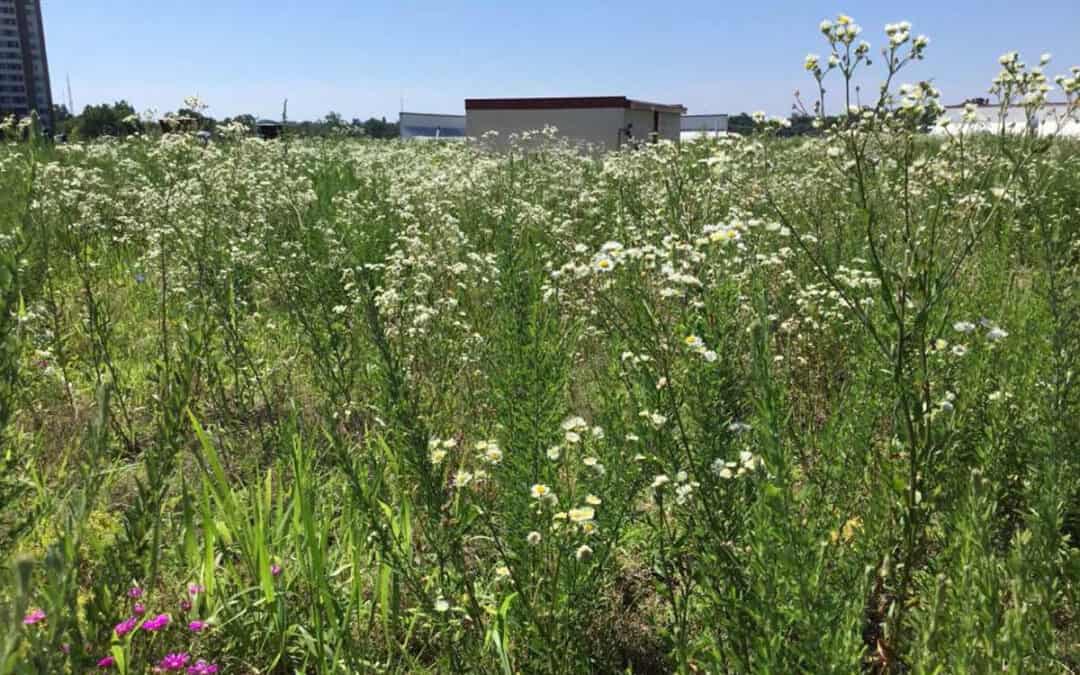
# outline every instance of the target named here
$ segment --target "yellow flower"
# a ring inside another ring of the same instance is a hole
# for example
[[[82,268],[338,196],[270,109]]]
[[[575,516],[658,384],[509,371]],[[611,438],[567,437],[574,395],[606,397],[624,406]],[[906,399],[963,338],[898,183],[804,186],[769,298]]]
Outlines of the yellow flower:
[[[710,234],[710,240],[714,243],[725,243],[739,239],[740,235],[737,229],[733,227],[726,227],[715,231]]]
[[[606,253],[598,253],[593,260],[593,267],[600,272],[609,272],[613,270],[614,266],[614,260]]]
[[[854,537],[856,533],[862,526],[862,521],[860,517],[854,516],[846,521],[839,531],[835,530],[831,532],[830,536],[831,542],[836,543],[842,540],[844,544],[850,542]]]
[[[593,508],[589,506],[571,509],[568,514],[570,520],[575,523],[581,523],[592,520],[595,516],[595,512]]]

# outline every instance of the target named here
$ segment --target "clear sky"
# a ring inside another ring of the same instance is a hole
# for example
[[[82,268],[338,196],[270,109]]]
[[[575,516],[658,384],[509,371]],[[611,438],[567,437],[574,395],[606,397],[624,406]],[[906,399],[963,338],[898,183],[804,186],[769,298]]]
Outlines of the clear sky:
[[[465,97],[619,95],[687,105],[691,113],[754,111],[787,114],[794,89],[811,90],[812,81],[801,67],[807,52],[827,54],[817,23],[842,11],[854,16],[876,51],[884,41],[883,24],[906,19],[932,39],[927,59],[902,80],[934,79],[948,104],[983,94],[997,70],[997,56],[1015,48],[1032,65],[1044,51],[1054,53],[1051,75],[1080,63],[1080,0],[933,0],[824,2],[817,0],[660,1],[520,0],[191,0],[42,0],[48,53],[56,103],[66,101],[65,77],[70,76],[75,107],[125,98],[138,109],[176,110],[187,95],[198,94],[210,105],[209,114],[219,118],[240,113],[280,117],[282,99],[289,98],[290,119],[314,119],[333,109],[345,117],[396,116],[403,98],[406,111],[461,113]]]

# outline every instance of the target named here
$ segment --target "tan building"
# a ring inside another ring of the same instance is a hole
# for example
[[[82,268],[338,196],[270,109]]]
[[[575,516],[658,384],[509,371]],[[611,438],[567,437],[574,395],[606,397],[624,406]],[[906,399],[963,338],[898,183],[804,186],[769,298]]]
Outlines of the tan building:
[[[645,102],[618,96],[614,97],[488,99],[466,99],[466,136],[478,138],[489,132],[497,132],[494,142],[498,147],[507,145],[511,134],[540,130],[547,126],[556,127],[559,136],[607,150],[613,150],[658,138],[676,141],[680,139],[681,117],[687,111],[683,106]]]
[[[11,115],[22,117],[35,109],[43,125],[49,129],[53,129],[52,110],[52,97],[45,43],[40,0],[0,0],[0,117]]]

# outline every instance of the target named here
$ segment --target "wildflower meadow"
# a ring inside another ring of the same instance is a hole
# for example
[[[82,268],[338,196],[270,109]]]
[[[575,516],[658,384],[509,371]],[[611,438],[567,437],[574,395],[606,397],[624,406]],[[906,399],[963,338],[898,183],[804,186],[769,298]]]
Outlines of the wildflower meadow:
[[[816,135],[784,139],[785,121],[757,115],[755,133],[591,154],[542,129],[503,153],[481,139],[458,143],[249,137],[236,127],[207,142],[188,132],[51,146],[6,123],[0,166],[0,673],[63,673],[1075,673],[1080,662],[1080,143],[1039,132],[972,132],[975,110],[950,121],[932,83],[904,84],[905,68],[933,50],[906,22],[888,26],[877,48],[863,42],[860,26],[844,15],[820,25],[824,55],[806,57]],[[1004,55],[993,99],[1035,115],[1080,115],[1080,70]],[[866,72],[884,85],[857,105],[852,84]]]

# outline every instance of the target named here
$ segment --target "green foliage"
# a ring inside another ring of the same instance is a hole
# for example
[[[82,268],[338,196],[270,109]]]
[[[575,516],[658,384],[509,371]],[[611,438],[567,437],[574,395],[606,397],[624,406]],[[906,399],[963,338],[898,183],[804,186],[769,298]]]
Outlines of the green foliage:
[[[137,130],[139,124],[130,122],[130,118],[136,114],[135,109],[127,102],[122,100],[113,104],[88,105],[78,117],[74,125],[74,132],[81,139],[92,139],[104,136],[125,136]]]
[[[936,91],[925,83],[837,117],[809,121],[800,139],[784,120],[747,117],[748,134],[590,157],[542,132],[503,156],[474,144],[415,144],[342,137],[202,143],[192,131],[47,149],[36,142],[0,146],[0,258],[0,551],[0,673],[91,672],[101,660],[120,673],[155,673],[168,653],[215,663],[225,672],[575,673],[1068,672],[1079,668],[1080,399],[1075,380],[1080,340],[1080,146],[1029,132],[989,136],[946,124],[933,139],[923,132],[938,111]],[[837,68],[849,87],[866,54],[837,23],[822,28],[838,66],[807,62],[819,86]],[[1028,100],[1040,90],[1038,76],[1007,58],[1001,96]],[[923,51],[896,25],[884,55],[890,79]],[[336,114],[319,124],[348,127]]]

